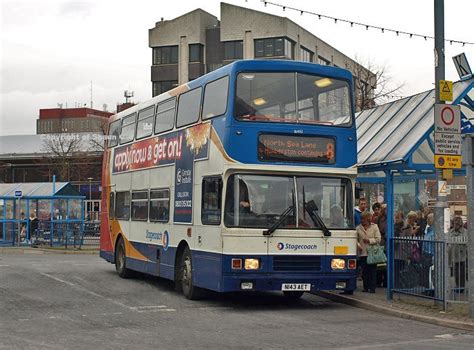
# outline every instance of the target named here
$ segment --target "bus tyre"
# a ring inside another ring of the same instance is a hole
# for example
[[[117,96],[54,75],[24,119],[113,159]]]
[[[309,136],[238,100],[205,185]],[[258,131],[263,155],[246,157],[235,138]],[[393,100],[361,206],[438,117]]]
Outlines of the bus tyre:
[[[191,300],[195,300],[199,298],[201,294],[199,288],[193,285],[193,278],[192,259],[190,250],[187,246],[183,252],[180,265],[179,275],[180,279],[180,283],[183,294],[186,298]]]
[[[284,296],[289,299],[292,300],[296,300],[300,298],[301,298],[304,293],[304,291],[283,291]]]
[[[127,268],[126,261],[126,255],[125,246],[124,242],[122,238],[119,238],[116,248],[115,253],[115,264],[116,270],[118,274],[121,278],[128,278],[132,277],[132,272],[131,270]]]

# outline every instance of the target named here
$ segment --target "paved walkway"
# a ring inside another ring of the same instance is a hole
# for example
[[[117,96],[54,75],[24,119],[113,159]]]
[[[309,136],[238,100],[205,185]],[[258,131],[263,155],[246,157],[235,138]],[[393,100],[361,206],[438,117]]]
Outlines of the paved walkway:
[[[469,309],[467,304],[449,304],[448,310],[444,312],[441,305],[436,305],[433,300],[418,298],[407,295],[393,293],[393,300],[387,300],[386,295],[386,289],[382,288],[378,288],[375,294],[361,292],[361,289],[352,295],[344,295],[339,292],[318,292],[317,294],[326,298],[339,302],[361,308],[404,318],[411,319],[438,325],[460,329],[474,331],[474,319],[469,318]]]

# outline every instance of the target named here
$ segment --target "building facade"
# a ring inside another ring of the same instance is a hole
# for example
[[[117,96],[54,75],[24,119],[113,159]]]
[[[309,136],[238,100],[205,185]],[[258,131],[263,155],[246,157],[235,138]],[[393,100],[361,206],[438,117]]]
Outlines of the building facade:
[[[153,52],[151,69],[152,95],[155,96],[238,59],[287,59],[305,61],[345,68],[353,72],[354,76],[360,76],[360,70],[366,70],[362,76],[370,77],[363,85],[370,91],[375,90],[375,76],[355,61],[285,17],[277,16],[221,2],[221,20],[205,11],[198,9],[171,20],[162,20],[149,30],[149,46]]]
[[[49,109],[40,109],[39,114],[39,119],[37,119],[37,134],[60,133],[93,132],[103,132],[109,118],[113,113],[87,108],[53,108]]]

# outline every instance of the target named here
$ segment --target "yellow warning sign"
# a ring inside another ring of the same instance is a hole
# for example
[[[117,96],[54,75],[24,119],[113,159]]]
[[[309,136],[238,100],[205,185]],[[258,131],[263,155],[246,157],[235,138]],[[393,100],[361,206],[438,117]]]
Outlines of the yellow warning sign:
[[[435,168],[452,169],[461,168],[462,166],[462,159],[460,155],[434,155],[434,162]]]
[[[453,82],[451,81],[444,80],[440,80],[439,85],[439,92],[440,96],[439,97],[441,101],[452,101],[453,99]]]

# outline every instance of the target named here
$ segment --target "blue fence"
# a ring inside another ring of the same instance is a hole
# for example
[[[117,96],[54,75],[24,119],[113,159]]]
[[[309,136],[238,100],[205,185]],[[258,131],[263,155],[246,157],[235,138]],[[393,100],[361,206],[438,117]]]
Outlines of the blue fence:
[[[446,305],[448,303],[467,302],[469,298],[469,291],[467,287],[468,274],[467,263],[467,242],[466,238],[455,239],[451,238],[444,241],[428,240],[416,238],[392,238],[390,242],[392,271],[391,280],[392,287],[391,292],[404,294],[441,301]]]

